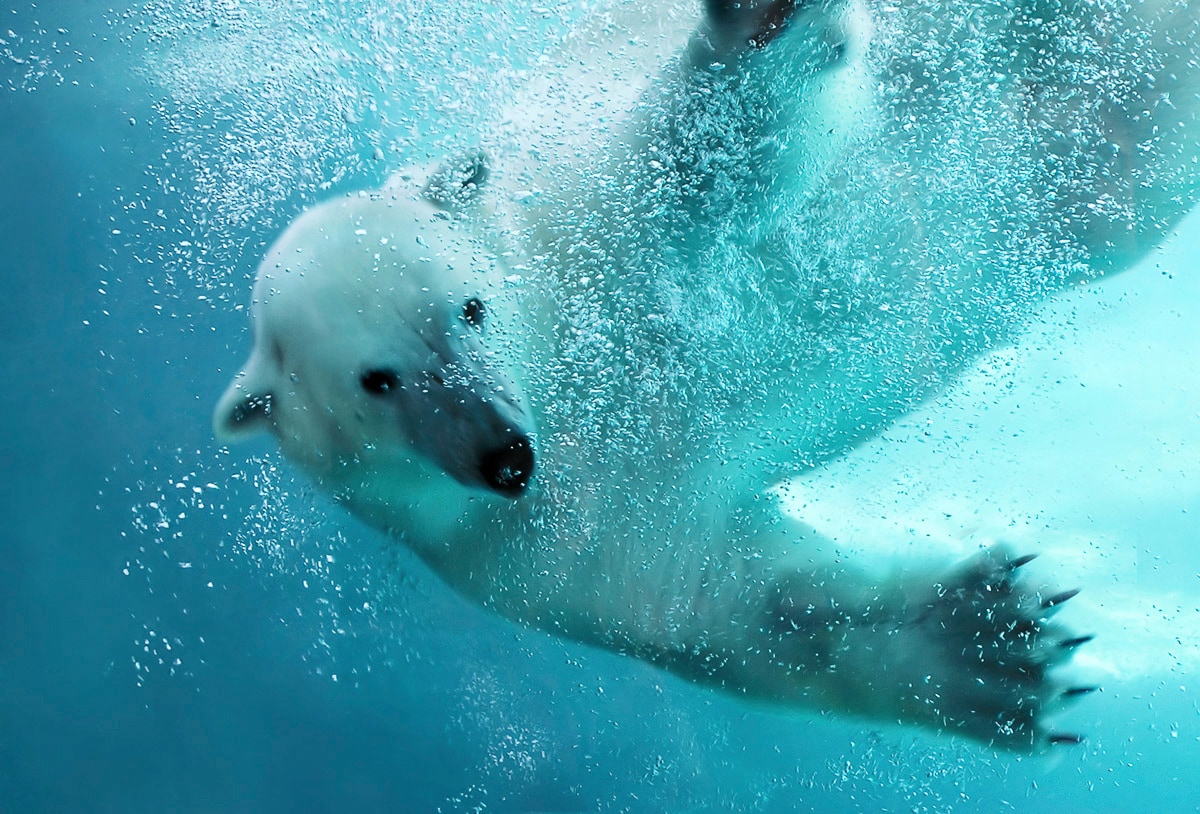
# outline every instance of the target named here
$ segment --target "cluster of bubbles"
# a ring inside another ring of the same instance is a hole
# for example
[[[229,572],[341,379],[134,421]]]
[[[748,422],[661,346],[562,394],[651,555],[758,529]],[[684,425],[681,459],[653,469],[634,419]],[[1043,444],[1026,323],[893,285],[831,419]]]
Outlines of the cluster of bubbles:
[[[64,71],[69,71],[68,65],[78,60],[81,55],[69,45],[70,35],[68,29],[60,27],[47,28],[35,19],[26,19],[27,15],[37,10],[14,8],[11,13],[0,18],[0,89],[6,89],[10,92],[32,92],[45,83],[60,84],[67,80]]]
[[[495,100],[507,98],[521,71],[514,66],[531,61],[546,40],[519,36],[530,29],[513,21],[511,10],[458,0],[436,4],[363,0],[277,4],[230,0],[214,4],[173,0],[153,0],[124,23],[128,36],[148,43],[135,70],[153,91],[158,130],[165,138],[161,157],[146,168],[156,193],[184,215],[159,241],[188,245],[167,263],[193,284],[236,300],[264,244],[302,207],[341,191],[377,186],[400,167],[431,162],[466,133],[473,133]],[[565,12],[543,9],[533,17],[547,33],[559,28]]]
[[[345,518],[324,508],[324,500],[283,472],[273,456],[252,459],[230,473],[227,455],[175,454],[182,475],[167,475],[164,482],[143,478],[131,492],[131,523],[123,535],[133,551],[122,568],[124,576],[139,579],[149,597],[166,596],[168,601],[151,602],[151,616],[143,621],[131,661],[139,686],[153,675],[190,677],[204,662],[205,633],[194,611],[211,614],[218,607],[237,605],[247,577],[266,594],[262,605],[273,608],[274,622],[298,633],[305,650],[299,657],[313,673],[339,681],[341,675],[372,671],[373,664],[420,657],[403,647],[403,626],[414,621],[406,596],[413,591],[407,562],[394,545],[382,553],[345,530]],[[367,643],[345,654],[346,646],[362,635]]]

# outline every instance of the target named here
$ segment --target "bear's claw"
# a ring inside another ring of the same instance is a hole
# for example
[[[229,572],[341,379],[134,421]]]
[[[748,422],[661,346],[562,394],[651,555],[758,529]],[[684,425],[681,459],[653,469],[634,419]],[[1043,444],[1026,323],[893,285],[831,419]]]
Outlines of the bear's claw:
[[[1046,732],[1045,719],[1062,707],[1096,691],[1097,687],[1085,685],[1063,686],[1050,671],[1071,659],[1076,649],[1091,640],[1092,636],[1073,636],[1051,619],[1079,590],[1045,593],[1031,589],[1015,573],[1034,559],[1035,555],[1012,557],[1000,546],[972,558],[935,583],[931,592],[909,606],[909,623],[919,628],[926,647],[910,654],[930,678],[933,691],[918,694],[937,715],[942,727],[1009,749],[1027,751],[1046,744],[1077,743],[1083,739],[1075,734]]]
[[[1035,560],[1039,556],[1036,554],[1028,554],[1014,559],[1008,562],[1006,566],[1009,571],[1014,571]]]
[[[1056,608],[1077,595],[1081,589],[1071,589],[1054,595],[1043,600],[1041,609],[1048,610]]]

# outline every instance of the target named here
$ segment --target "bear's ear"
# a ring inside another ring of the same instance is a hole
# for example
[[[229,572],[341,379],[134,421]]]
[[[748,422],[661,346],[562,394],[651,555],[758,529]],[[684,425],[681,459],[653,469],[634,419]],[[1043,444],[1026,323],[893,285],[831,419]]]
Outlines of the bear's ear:
[[[239,441],[271,430],[273,426],[272,411],[274,400],[270,384],[261,371],[261,367],[252,360],[245,370],[237,375],[227,388],[215,410],[213,420],[213,431],[218,440],[224,443]]]
[[[440,208],[454,210],[463,208],[476,198],[489,177],[489,163],[486,154],[481,151],[473,151],[450,158],[433,172],[423,191],[423,195],[431,202]]]

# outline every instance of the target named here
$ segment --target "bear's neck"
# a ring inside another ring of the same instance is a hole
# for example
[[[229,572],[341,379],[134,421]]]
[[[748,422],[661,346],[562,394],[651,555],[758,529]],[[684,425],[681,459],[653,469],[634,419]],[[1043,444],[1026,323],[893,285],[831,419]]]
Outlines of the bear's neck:
[[[496,520],[519,510],[519,503],[459,484],[446,474],[435,469],[405,472],[404,477],[390,477],[377,473],[359,473],[357,466],[319,476],[319,483],[358,518],[402,542],[453,588],[486,603],[493,590],[494,562],[501,554],[495,549],[504,542],[496,536],[506,532]]]

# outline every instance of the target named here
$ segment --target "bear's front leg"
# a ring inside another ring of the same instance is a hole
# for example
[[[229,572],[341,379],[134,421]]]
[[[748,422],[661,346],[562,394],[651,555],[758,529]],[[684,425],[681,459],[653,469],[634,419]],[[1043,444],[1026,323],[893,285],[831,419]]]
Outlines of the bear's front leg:
[[[831,572],[828,579],[794,576],[779,582],[775,608],[776,653],[818,704],[885,720],[916,724],[963,735],[1013,751],[1034,752],[1052,744],[1079,742],[1080,736],[1048,730],[1047,717],[1070,701],[1096,689],[1061,685],[1052,672],[1091,637],[1073,636],[1049,617],[1077,592],[1043,593],[1030,589],[1018,572],[1032,557],[1013,558],[999,546],[978,555],[939,578],[869,585]]]

